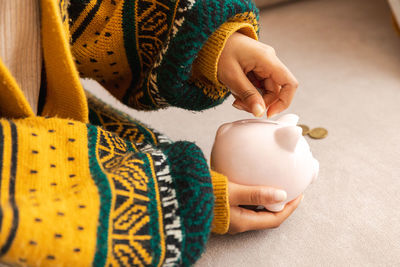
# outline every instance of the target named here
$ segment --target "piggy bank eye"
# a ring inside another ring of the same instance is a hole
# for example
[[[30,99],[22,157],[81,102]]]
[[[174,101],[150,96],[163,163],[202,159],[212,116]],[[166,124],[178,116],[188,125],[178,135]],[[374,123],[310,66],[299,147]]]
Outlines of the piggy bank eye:
[[[285,126],[287,127],[282,127],[276,130],[275,133],[275,139],[278,144],[284,149],[290,152],[294,152],[296,148],[297,144],[299,140],[302,136],[302,130],[300,127],[292,126]]]

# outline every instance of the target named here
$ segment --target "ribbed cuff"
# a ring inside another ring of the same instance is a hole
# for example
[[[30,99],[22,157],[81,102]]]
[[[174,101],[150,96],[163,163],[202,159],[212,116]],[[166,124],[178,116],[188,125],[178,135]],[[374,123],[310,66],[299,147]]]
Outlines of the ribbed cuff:
[[[238,32],[244,34],[253,39],[258,40],[257,34],[252,24],[243,22],[226,22],[217,29],[209,38],[203,47],[200,51],[193,65],[193,79],[202,79],[206,78],[210,82],[215,85],[215,88],[220,88],[225,86],[220,83],[217,76],[218,64],[219,59],[225,45],[228,39],[233,33]]]
[[[212,226],[212,233],[223,234],[227,233],[229,228],[230,214],[229,205],[228,190],[227,177],[221,174],[211,170],[212,181],[215,198],[214,215]]]

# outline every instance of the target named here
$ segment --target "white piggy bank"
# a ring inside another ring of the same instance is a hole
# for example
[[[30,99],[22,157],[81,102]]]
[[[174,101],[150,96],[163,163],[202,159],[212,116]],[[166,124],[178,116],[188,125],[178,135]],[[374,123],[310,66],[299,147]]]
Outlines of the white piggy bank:
[[[313,157],[308,144],[302,134],[302,129],[297,124],[299,117],[293,114],[286,114],[276,121],[255,119],[243,120],[224,124],[218,129],[212,150],[211,157],[211,168],[214,170],[227,176],[230,181],[244,185],[262,185],[284,190],[287,192],[287,199],[283,202],[276,204],[265,206],[265,208],[271,211],[281,211],[284,207],[286,203],[294,199],[302,193],[311,182],[317,178],[319,167],[318,161]]]

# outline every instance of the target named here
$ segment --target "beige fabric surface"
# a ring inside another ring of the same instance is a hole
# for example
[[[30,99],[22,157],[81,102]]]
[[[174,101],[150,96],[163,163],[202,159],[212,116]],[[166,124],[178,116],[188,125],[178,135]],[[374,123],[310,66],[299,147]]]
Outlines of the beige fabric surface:
[[[40,30],[40,8],[38,0],[0,0],[0,58],[16,80],[31,106],[34,113],[37,113],[37,109],[40,89],[42,57],[41,53]]]
[[[400,39],[392,27],[389,7],[385,0],[323,0],[317,1],[309,0],[268,9],[261,13],[261,40],[275,47],[279,56],[296,75],[300,82],[300,88],[288,112],[297,113],[301,118],[301,122],[312,127],[323,126],[329,130],[328,138],[321,140],[308,140],[314,154],[320,163],[320,178],[306,190],[304,200],[296,211],[277,229],[250,232],[234,236],[212,236],[205,253],[197,264],[198,267],[207,266],[400,266]],[[208,158],[217,126],[225,122],[251,117],[230,107],[233,99],[229,98],[222,106],[200,113],[195,113],[174,109],[150,113],[130,111],[131,115],[165,133],[175,140],[182,139],[196,141]],[[93,91],[99,91],[93,83],[87,82],[87,86]],[[116,104],[114,100],[109,99],[110,103]]]

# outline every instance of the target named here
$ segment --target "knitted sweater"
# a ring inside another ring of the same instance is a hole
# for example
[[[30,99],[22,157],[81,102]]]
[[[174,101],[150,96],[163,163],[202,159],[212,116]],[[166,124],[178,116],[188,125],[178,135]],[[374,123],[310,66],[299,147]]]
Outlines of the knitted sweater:
[[[30,266],[158,266],[191,265],[198,259],[203,250],[211,229],[218,233],[227,232],[229,213],[227,198],[226,177],[210,170],[201,151],[195,144],[183,141],[173,142],[163,135],[84,92],[78,76],[94,78],[122,102],[136,109],[159,109],[170,105],[193,110],[202,110],[219,104],[227,97],[228,91],[217,79],[217,61],[227,38],[237,30],[257,39],[257,10],[251,2],[243,0],[199,1],[95,0],[41,0],[41,29],[45,74],[41,77],[45,99],[40,116],[36,116],[15,80],[0,60],[0,262]]]

